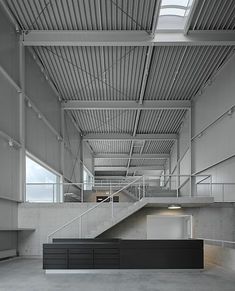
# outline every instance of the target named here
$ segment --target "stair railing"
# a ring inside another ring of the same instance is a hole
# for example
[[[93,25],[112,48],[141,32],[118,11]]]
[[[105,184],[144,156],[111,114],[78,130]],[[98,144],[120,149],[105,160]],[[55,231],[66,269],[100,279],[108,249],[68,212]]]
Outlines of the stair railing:
[[[79,237],[82,238],[82,218],[86,215],[98,208],[104,203],[109,201],[111,202],[112,216],[113,218],[113,197],[125,189],[129,187],[137,182],[142,180],[142,184],[144,185],[144,176],[140,176],[142,177],[139,177],[128,184],[127,184],[112,194],[108,196],[103,200],[97,204],[85,211],[81,214],[78,216],[77,216],[61,226],[54,231],[47,235],[47,242],[50,242],[51,237],[71,224],[76,221],[79,221],[80,228],[79,229]],[[142,195],[139,196],[140,200],[145,196],[143,195],[141,196]],[[143,188],[143,194],[144,192],[144,186]]]

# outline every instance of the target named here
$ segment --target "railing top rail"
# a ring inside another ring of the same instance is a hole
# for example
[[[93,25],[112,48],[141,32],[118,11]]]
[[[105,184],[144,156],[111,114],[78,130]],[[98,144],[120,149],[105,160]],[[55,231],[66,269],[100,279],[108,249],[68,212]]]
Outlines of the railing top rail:
[[[152,177],[144,176],[138,177],[137,179],[130,181],[131,180],[124,181],[118,182],[120,181],[115,182],[117,181],[109,182],[111,181],[105,182],[97,182],[99,181],[91,182],[73,182],[69,183],[57,182],[56,183],[52,182],[46,182],[48,183],[40,182],[34,182],[26,183],[26,185],[62,185],[66,186],[77,185],[95,185],[108,184],[106,185],[115,184],[128,184],[133,183],[139,180],[143,177],[148,180],[155,180],[162,177],[206,177],[208,178],[212,176],[210,175],[161,175],[159,176]],[[212,183],[214,184],[216,184],[217,183]],[[205,184],[207,184],[206,183],[202,183]],[[207,183],[209,184],[211,184],[211,183]],[[224,184],[226,183],[221,183]],[[232,184],[231,182],[230,184]]]
[[[114,196],[126,188],[126,187],[131,185],[142,178],[144,177],[139,177],[139,178],[133,181],[120,189],[107,197],[107,198],[103,200],[94,206],[90,208],[78,216],[69,221],[54,231],[47,235],[48,240],[49,242],[49,238],[53,235],[67,226],[73,222],[81,218],[85,215],[101,205],[102,204],[107,201]]]
[[[202,240],[215,242],[226,243],[235,244],[235,241],[220,240],[211,239],[203,238],[199,238],[197,239],[202,239]]]
[[[210,183],[201,183],[199,184],[206,185],[210,185],[208,184],[217,185],[235,185],[235,182],[225,182],[217,183],[219,182],[213,183],[214,182]]]

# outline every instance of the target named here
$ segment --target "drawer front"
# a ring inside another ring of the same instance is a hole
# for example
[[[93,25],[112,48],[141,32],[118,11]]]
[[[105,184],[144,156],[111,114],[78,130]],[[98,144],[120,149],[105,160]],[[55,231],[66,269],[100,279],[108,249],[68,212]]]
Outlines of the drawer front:
[[[83,249],[76,248],[78,249],[70,249],[68,253],[68,268],[71,269],[89,269],[93,268],[93,249],[85,248],[81,248]]]
[[[67,269],[67,249],[61,249],[57,248],[53,249],[48,248],[44,248],[43,251],[43,269]]]

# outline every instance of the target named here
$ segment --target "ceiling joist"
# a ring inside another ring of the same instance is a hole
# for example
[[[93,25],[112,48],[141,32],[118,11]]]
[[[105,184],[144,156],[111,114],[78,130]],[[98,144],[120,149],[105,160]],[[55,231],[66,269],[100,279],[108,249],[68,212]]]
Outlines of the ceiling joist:
[[[64,101],[62,105],[64,110],[128,110],[140,110],[138,109],[144,110],[148,110],[171,109],[189,109],[191,106],[191,102],[187,100],[162,100],[148,101],[144,101],[143,104],[138,103],[135,101],[88,101],[72,100],[70,101]]]
[[[149,160],[147,159],[154,160],[161,159],[165,159],[169,158],[169,154],[132,154],[131,159],[144,159]],[[129,159],[129,154],[95,154],[92,156],[96,159]]]
[[[23,32],[22,39],[23,46],[177,46],[181,45],[186,46],[201,46],[205,45],[214,46],[235,45],[235,32],[231,30],[227,31],[190,31],[186,34],[179,32],[157,32],[153,37],[145,31],[121,31],[117,30],[105,31],[96,30],[98,31],[56,30],[32,30]]]
[[[129,171],[136,171],[153,170],[163,170],[164,168],[164,166],[143,166],[137,167],[139,166],[133,167],[123,167],[117,166],[119,167],[111,166],[97,166],[95,167],[94,168],[95,172],[100,171],[104,172],[108,171],[112,171],[116,172],[120,171],[123,172],[129,169]]]
[[[87,134],[83,136],[83,141],[93,141],[91,140],[100,141],[104,140],[109,141],[119,141],[117,140],[123,141],[127,141],[146,140],[150,141],[159,140],[177,140],[178,135],[176,134],[136,134],[136,136],[133,136],[129,134]]]

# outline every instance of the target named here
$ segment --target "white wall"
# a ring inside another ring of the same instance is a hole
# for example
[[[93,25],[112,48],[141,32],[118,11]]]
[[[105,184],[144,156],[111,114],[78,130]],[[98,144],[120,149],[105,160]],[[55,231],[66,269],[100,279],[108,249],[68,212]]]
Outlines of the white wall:
[[[83,145],[83,162],[85,167],[94,175],[94,160],[93,155],[91,151],[86,142],[84,142]]]
[[[16,232],[10,231],[1,231],[2,230],[11,230],[17,227],[18,220],[17,209],[17,202],[19,199],[19,149],[16,147],[9,147],[8,140],[0,136],[0,246],[0,250],[13,249],[17,249],[17,236]],[[0,125],[0,130],[17,141],[19,141],[19,95],[11,83],[0,73]],[[18,38],[13,27],[3,12],[0,5],[0,65],[14,81],[15,83],[19,84],[19,69]],[[2,196],[5,199],[1,199]]]
[[[185,116],[182,123],[179,134],[178,141],[175,142],[173,147],[172,148],[170,153],[171,167],[171,174],[174,175],[181,175],[181,176],[178,181],[176,177],[172,177],[172,186],[177,186],[178,182],[178,186],[185,185],[181,187],[180,186],[179,193],[181,196],[187,196],[190,194],[189,187],[189,182],[185,182],[188,180],[188,175],[192,174],[191,173],[190,166],[190,159],[189,136],[189,112],[186,112]]]
[[[204,93],[193,101],[193,109],[192,132],[193,136],[201,132],[206,127],[217,119],[221,115],[235,105],[235,99],[234,95],[235,89],[235,57],[233,57],[221,70],[213,81],[211,86],[206,87]],[[193,142],[193,172],[201,172],[206,168],[210,167],[219,162],[234,155],[235,155],[235,135],[233,134],[235,125],[235,118],[234,113],[230,116],[227,115],[205,131],[200,138],[196,138]],[[220,175],[223,175],[223,181],[234,181],[235,177],[235,171],[226,172],[226,176],[222,173],[227,170],[218,165],[213,168],[209,169],[209,172],[214,171],[218,168],[219,172],[213,178],[218,181]],[[233,160],[233,169],[235,169],[235,163]],[[231,163],[229,162],[228,166],[231,167]]]
[[[201,136],[194,138],[191,144],[192,148],[192,173],[203,175],[212,175],[212,183],[235,183],[235,137],[234,133],[235,123],[235,115],[234,111],[231,115],[227,114],[216,122],[216,120],[233,106],[235,106],[235,98],[234,94],[235,90],[235,56],[233,56],[222,68],[215,77],[211,85],[203,89],[203,94],[194,98],[192,102],[192,137],[197,135],[214,121],[214,124],[205,130]],[[188,115],[187,113],[181,127],[178,145],[179,143],[179,174],[184,175],[190,174],[190,152],[188,151],[189,145],[189,124]],[[223,185],[213,186],[213,194],[217,202],[222,201],[224,195],[226,201],[230,202],[235,201],[235,185],[225,186],[225,189],[222,189]],[[176,158],[176,151],[174,146],[171,151],[172,169],[173,170]],[[209,186],[204,187],[200,186],[200,195],[209,195]],[[188,195],[189,191],[189,182],[181,190],[181,195]],[[184,181],[183,177],[180,182]],[[209,183],[209,179],[205,182]]]
[[[213,183],[235,183],[235,137],[234,133],[235,123],[235,112],[231,116],[227,114],[211,126],[199,137],[193,140],[192,145],[193,172],[203,174],[211,174]],[[219,72],[211,85],[205,88],[204,93],[196,98],[193,103],[193,110],[192,131],[193,137],[199,133],[211,123],[212,123],[233,106],[235,105],[235,98],[234,94],[235,90],[235,59],[234,55]],[[216,201],[221,201],[223,198],[223,189],[224,192],[225,201],[235,201],[235,185],[226,185],[224,190],[222,185],[213,186],[213,193],[216,198]]]

